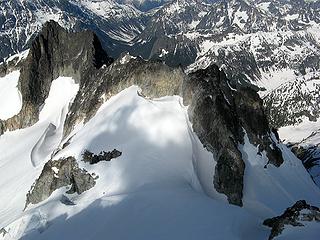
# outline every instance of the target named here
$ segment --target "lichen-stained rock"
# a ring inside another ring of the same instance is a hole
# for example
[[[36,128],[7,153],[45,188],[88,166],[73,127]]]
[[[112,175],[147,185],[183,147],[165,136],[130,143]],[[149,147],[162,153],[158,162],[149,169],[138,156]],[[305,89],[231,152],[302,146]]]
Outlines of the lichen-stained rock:
[[[92,118],[102,104],[112,96],[129,87],[136,85],[140,87],[144,95],[152,98],[176,95],[180,95],[182,83],[185,77],[185,74],[181,68],[172,68],[159,61],[146,61],[138,57],[123,61],[123,58],[131,58],[127,56],[123,56],[108,67],[102,68],[93,76],[83,88],[81,87],[71,107],[65,123],[65,131],[64,136],[67,136],[72,130],[77,123],[83,120],[86,122]]]
[[[303,222],[309,222],[314,221],[318,222],[320,228],[320,209],[317,207],[307,204],[305,200],[300,200],[295,203],[292,207],[287,208],[283,214],[279,216],[273,218],[267,219],[263,222],[263,224],[271,228],[271,232],[269,236],[269,240],[271,240],[280,235],[285,228],[286,225],[290,225],[296,227],[302,227],[304,226]]]
[[[84,169],[80,169],[74,157],[63,158],[65,159],[55,160],[51,160],[46,163],[39,178],[35,182],[31,189],[27,195],[26,206],[30,204],[36,204],[46,199],[56,190],[62,187],[71,185],[70,190],[66,193],[76,193],[80,194],[86,191],[95,186],[95,181],[93,177]]]

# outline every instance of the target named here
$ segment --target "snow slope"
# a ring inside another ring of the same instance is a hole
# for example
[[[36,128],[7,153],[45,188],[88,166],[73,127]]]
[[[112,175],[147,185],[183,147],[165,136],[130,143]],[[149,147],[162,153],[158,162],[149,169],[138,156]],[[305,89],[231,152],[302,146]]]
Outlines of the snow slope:
[[[244,181],[244,206],[252,211],[256,214],[265,218],[268,216],[276,216],[285,209],[293,204],[300,199],[305,199],[313,205],[319,205],[320,193],[318,188],[312,181],[308,173],[305,169],[301,161],[284,145],[280,144],[279,147],[281,148],[284,162],[279,168],[276,167],[271,164],[264,168],[264,166],[269,162],[264,151],[262,155],[258,155],[258,148],[251,144],[250,143],[248,137],[246,136],[244,145],[240,147],[246,165]]]
[[[33,140],[28,142],[30,146],[13,151],[4,158],[0,158],[0,163],[7,161],[0,169],[1,175],[8,172],[14,174],[1,179],[0,206],[8,204],[11,197],[18,196],[0,215],[1,226],[8,233],[1,239],[57,239],[63,237],[69,239],[215,239],[267,239],[270,230],[262,226],[262,222],[265,218],[279,215],[287,207],[300,198],[304,199],[315,205],[320,198],[320,193],[299,161],[282,145],[286,163],[278,169],[270,165],[265,169],[266,160],[264,154],[258,158],[257,149],[246,140],[245,146],[240,146],[246,161],[246,168],[244,198],[244,207],[240,208],[227,203],[224,196],[216,192],[212,187],[214,166],[215,162],[211,154],[205,150],[193,132],[187,117],[187,107],[183,106],[181,97],[174,96],[151,100],[138,96],[139,87],[133,86],[116,95],[102,105],[96,115],[86,125],[80,124],[72,134],[70,144],[59,152],[54,158],[73,156],[77,159],[80,167],[86,168],[88,172],[98,176],[95,187],[80,195],[65,195],[65,188],[55,191],[50,198],[40,204],[29,206],[23,213],[24,195],[30,188],[33,181],[40,173],[42,162],[38,163],[38,167],[34,168],[28,155],[16,158],[22,151],[29,152],[36,146],[42,148],[56,130],[46,124],[38,123],[30,128],[6,134],[0,138],[0,151],[20,137],[19,143],[28,138]],[[109,162],[100,162],[94,166],[80,161],[82,152],[86,149],[98,153],[103,150],[109,151],[115,148],[122,152],[122,156]],[[56,118],[49,114],[43,114],[59,129],[62,110],[74,95],[76,89],[75,85],[70,84],[69,98],[65,98],[55,110],[60,116]],[[51,88],[50,94],[55,92],[55,84],[65,82],[56,80]],[[53,103],[54,96],[50,95],[46,107]],[[65,203],[66,196],[73,204],[69,205]],[[17,176],[22,172],[23,179]],[[44,147],[49,152],[54,150]]]
[[[22,106],[22,102],[21,95],[17,87],[20,74],[20,71],[14,71],[4,77],[0,78],[0,119],[2,120],[6,120],[12,117],[20,112]]]
[[[26,194],[29,190],[32,184],[41,171],[44,163],[49,158],[51,153],[60,142],[62,136],[63,124],[67,111],[69,103],[75,96],[78,90],[78,85],[70,78],[60,77],[52,82],[52,84],[49,95],[41,111],[39,122],[32,127],[11,132],[7,132],[0,137],[0,174],[1,178],[0,185],[0,229],[8,224],[20,216],[24,207]],[[50,136],[43,137],[48,131],[48,126],[55,126],[55,132],[51,132]]]
[[[302,122],[296,125],[283,127],[279,129],[279,133],[283,140],[287,143],[292,144],[296,144],[296,146],[301,147],[306,150],[307,154],[305,154],[302,160],[308,166],[308,170],[313,179],[316,184],[320,187],[320,118],[315,121],[311,121],[305,118]]]

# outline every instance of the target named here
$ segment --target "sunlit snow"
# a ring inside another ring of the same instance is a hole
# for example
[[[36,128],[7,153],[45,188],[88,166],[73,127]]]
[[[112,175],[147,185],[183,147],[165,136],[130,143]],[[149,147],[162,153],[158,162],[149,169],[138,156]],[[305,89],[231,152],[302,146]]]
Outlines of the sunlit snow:
[[[10,73],[4,77],[0,78],[0,119],[3,120],[7,120],[7,119],[12,117],[20,112],[22,105],[22,98],[19,90],[18,89],[18,82],[20,74],[20,71],[15,71]]]
[[[29,190],[34,181],[40,173],[42,167],[46,160],[49,160],[51,152],[58,146],[61,140],[63,128],[63,124],[70,101],[74,98],[79,86],[70,78],[60,77],[52,82],[50,92],[45,104],[40,114],[40,121],[31,127],[11,132],[7,132],[0,137],[0,204],[0,229],[8,224],[20,216],[24,207],[26,194]],[[47,134],[49,126],[55,126],[55,132],[49,130],[50,134]]]
[[[47,128],[52,124],[60,130],[66,107],[75,95],[77,88],[70,79],[62,78],[53,82],[49,97],[41,114],[41,121],[32,127],[3,135],[0,139],[1,151],[16,144],[15,150],[7,150],[5,156],[0,156],[1,167],[0,204],[5,207],[0,213],[0,226],[8,232],[3,239],[56,239],[60,237],[78,239],[122,239],[266,239],[270,230],[262,226],[263,219],[279,214],[296,200],[303,198],[314,204],[320,197],[319,190],[313,183],[297,158],[282,144],[286,163],[278,169],[270,165],[265,169],[266,160],[265,155],[257,155],[257,148],[250,144],[246,137],[245,146],[239,146],[246,162],[246,170],[243,208],[228,204],[224,195],[216,192],[213,186],[213,179],[215,163],[213,155],[204,148],[193,131],[187,116],[187,107],[183,106],[181,97],[175,96],[149,100],[138,95],[139,87],[133,86],[114,96],[102,105],[96,115],[86,124],[79,124],[73,132],[70,144],[56,155],[54,159],[70,156],[76,157],[80,166],[86,168],[88,172],[98,177],[95,187],[80,195],[67,195],[65,187],[55,191],[49,199],[37,205],[30,206],[23,212],[25,195],[39,174],[44,163],[39,160],[35,169],[29,153],[37,146],[37,153],[44,158],[54,149],[48,146],[58,146],[61,135]],[[90,165],[80,161],[82,152],[86,149],[96,153],[103,150],[108,151],[115,148],[122,152],[122,156],[109,162],[101,162],[95,165]],[[62,194],[66,195],[76,205],[66,205],[62,203]],[[60,94],[69,96],[58,102],[57,98]],[[46,114],[46,109],[52,109],[52,112]]]

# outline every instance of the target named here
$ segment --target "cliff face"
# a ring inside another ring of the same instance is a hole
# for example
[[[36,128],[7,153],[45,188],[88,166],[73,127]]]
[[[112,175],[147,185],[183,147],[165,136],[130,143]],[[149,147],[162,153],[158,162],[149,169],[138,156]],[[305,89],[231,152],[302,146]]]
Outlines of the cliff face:
[[[87,121],[91,119],[103,102],[124,89],[133,85],[138,85],[141,89],[140,94],[151,98],[172,95],[179,95],[183,97],[185,105],[189,105],[189,118],[197,135],[202,143],[213,155],[217,163],[214,172],[213,186],[217,191],[226,195],[230,203],[242,206],[243,188],[243,181],[245,165],[242,155],[238,147],[243,144],[245,133],[249,138],[251,143],[259,147],[259,152],[265,151],[271,163],[279,167],[283,161],[281,152],[272,136],[267,119],[264,113],[262,101],[254,90],[240,85],[231,86],[224,73],[215,65],[210,66],[206,69],[197,71],[188,75],[179,68],[171,68],[161,62],[145,61],[140,58],[134,58],[128,55],[124,55],[114,62],[103,50],[95,34],[89,31],[77,33],[70,33],[63,29],[57,24],[51,21],[46,24],[41,33],[33,43],[30,52],[21,69],[19,86],[23,99],[23,106],[21,112],[16,116],[2,123],[2,131],[28,127],[37,122],[40,108],[48,95],[52,81],[60,76],[71,76],[80,84],[80,89],[69,110],[64,127],[64,138],[68,137],[75,125],[82,120]]]
[[[6,130],[13,130],[30,126],[37,121],[40,107],[44,102],[48,95],[52,81],[60,76],[71,76],[83,86],[89,83],[85,82],[104,64],[109,65],[112,61],[103,50],[97,37],[92,31],[87,31],[76,33],[72,33],[67,31],[61,27],[54,21],[50,21],[45,24],[41,32],[33,42],[27,57],[22,65],[20,72],[19,89],[22,95],[23,103],[21,112],[17,115],[6,121],[1,123],[2,127],[2,132]]]
[[[245,167],[242,155],[238,148],[239,144],[243,144],[244,135],[247,134],[251,143],[259,147],[260,152],[265,150],[269,158],[269,162],[276,166],[280,166],[283,160],[280,150],[272,140],[267,119],[263,111],[262,101],[254,90],[240,85],[232,87],[231,84],[223,72],[219,70],[217,66],[213,65],[204,70],[199,70],[189,75],[184,83],[183,92],[183,97],[186,105],[190,104],[189,113],[189,118],[193,125],[193,129],[199,137],[201,141],[207,149],[213,153],[217,162],[214,177],[214,185],[216,190],[227,195],[230,203],[242,206],[243,179]],[[273,148],[269,147],[273,144]]]

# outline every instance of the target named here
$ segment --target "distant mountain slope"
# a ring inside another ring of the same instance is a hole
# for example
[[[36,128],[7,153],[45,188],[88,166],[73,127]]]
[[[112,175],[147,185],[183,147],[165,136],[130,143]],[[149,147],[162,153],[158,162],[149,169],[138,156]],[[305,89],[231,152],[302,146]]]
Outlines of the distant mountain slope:
[[[130,4],[134,6],[138,9],[142,11],[147,11],[152,10],[155,8],[156,8],[160,7],[166,3],[172,1],[170,0],[115,0],[118,2],[124,4]]]
[[[36,34],[40,31],[42,24],[49,20],[54,20],[60,23],[61,25],[70,30],[89,29],[94,30],[100,37],[103,41],[104,47],[112,54],[118,56],[123,50],[120,46],[124,43],[130,42],[134,38],[144,29],[146,19],[138,10],[131,6],[122,5],[112,0],[104,1],[97,1],[77,0],[73,1],[51,0],[14,0],[10,1],[1,1],[0,4],[0,39],[2,43],[0,51],[0,59],[5,58],[12,54],[29,48],[32,40]]]

